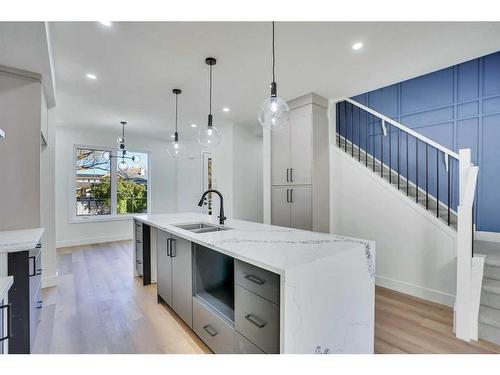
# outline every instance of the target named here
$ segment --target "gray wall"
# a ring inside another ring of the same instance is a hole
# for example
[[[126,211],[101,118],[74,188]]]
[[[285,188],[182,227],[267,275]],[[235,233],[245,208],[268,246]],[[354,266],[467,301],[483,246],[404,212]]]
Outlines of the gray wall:
[[[41,101],[41,82],[13,75],[0,72],[0,128],[6,132],[6,138],[0,142],[1,175],[0,180],[0,230],[10,230],[40,227],[40,141]]]

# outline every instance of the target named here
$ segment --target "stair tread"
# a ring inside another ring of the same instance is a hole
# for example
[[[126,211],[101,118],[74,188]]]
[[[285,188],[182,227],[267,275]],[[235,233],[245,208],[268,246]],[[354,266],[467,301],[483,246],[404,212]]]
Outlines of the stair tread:
[[[500,267],[500,254],[496,255],[490,254],[484,254],[486,256],[485,260],[485,264],[488,265],[495,267]],[[483,254],[483,252],[480,250],[482,249],[476,249],[476,252],[479,253]]]
[[[498,280],[487,278],[483,278],[482,290],[486,292],[495,294],[500,295],[500,281]]]
[[[500,328],[500,310],[493,308],[484,306],[480,306],[479,317],[479,322],[483,324],[484,324],[498,328]]]

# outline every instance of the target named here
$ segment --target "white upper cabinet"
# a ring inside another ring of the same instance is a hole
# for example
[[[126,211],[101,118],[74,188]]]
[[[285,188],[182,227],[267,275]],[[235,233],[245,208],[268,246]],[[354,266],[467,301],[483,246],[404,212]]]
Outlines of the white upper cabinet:
[[[290,166],[289,179],[292,184],[312,184],[312,129],[313,123],[311,113],[305,116],[294,118],[290,121]]]

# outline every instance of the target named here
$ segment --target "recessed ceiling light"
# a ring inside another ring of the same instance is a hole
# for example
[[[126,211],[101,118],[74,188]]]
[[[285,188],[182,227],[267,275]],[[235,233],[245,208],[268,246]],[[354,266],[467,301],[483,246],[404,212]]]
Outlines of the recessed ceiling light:
[[[227,107],[225,107],[221,110],[223,110],[223,112],[228,112],[231,110]]]
[[[197,124],[193,124],[195,123],[191,124],[192,129],[193,128],[196,128],[197,126]]]
[[[111,21],[100,21],[100,24],[104,26],[109,27],[113,24],[112,23]]]
[[[91,73],[87,73],[86,76],[88,79],[95,80],[97,79],[97,76],[95,74]]]
[[[362,48],[363,47],[363,43],[359,42],[357,42],[353,44],[352,47],[353,50],[358,50]]]

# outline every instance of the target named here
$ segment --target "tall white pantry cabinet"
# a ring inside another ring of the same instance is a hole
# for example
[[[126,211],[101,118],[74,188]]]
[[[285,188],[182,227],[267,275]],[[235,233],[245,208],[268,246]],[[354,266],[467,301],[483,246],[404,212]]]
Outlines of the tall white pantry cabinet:
[[[328,100],[312,93],[287,102],[291,110],[289,126],[283,129],[272,131],[271,136],[271,224],[293,228],[323,232],[329,232],[329,165]]]

